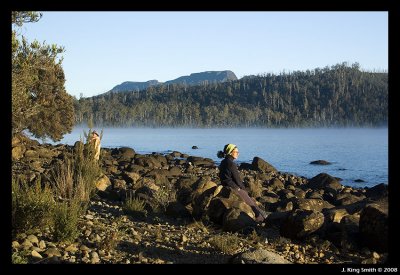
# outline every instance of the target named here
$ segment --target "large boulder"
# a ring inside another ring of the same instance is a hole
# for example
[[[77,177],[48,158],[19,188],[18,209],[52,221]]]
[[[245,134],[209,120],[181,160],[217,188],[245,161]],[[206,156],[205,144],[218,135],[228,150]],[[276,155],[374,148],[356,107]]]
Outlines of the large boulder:
[[[136,153],[134,150],[134,149],[127,147],[123,147],[119,148],[115,148],[111,153],[114,157],[118,158],[119,161],[125,160],[126,161],[130,161],[135,157]]]
[[[217,197],[215,198],[214,198],[210,201],[209,206],[207,210],[207,215],[211,221],[217,224],[222,224],[223,220],[223,216],[226,211],[231,208],[231,204],[232,204],[231,200],[228,198]]]
[[[205,191],[200,194],[196,195],[193,199],[192,205],[193,209],[193,216],[198,217],[202,216],[207,210],[212,199],[219,193],[222,188],[222,186],[221,185],[217,186],[216,185],[212,187],[205,190]]]
[[[185,206],[191,203],[192,202],[192,198],[191,196],[194,188],[193,187],[195,183],[199,180],[199,178],[195,176],[183,176],[185,177],[180,177],[177,181],[176,186],[175,184],[177,191],[177,200]]]
[[[334,203],[335,203],[336,206],[340,206],[349,205],[365,199],[365,196],[358,196],[348,193],[342,193],[344,194],[340,194],[334,199],[336,199]]]
[[[277,192],[285,187],[283,183],[278,178],[274,178],[272,179],[271,179],[267,185],[268,190],[275,192]]]
[[[161,163],[162,166],[166,166],[168,163],[168,162],[165,156],[158,154],[152,154],[152,157],[160,163]]]
[[[105,191],[111,184],[110,180],[106,175],[102,174],[96,181],[95,185],[98,190]]]
[[[345,216],[349,215],[348,211],[344,208],[332,208],[330,209],[324,209],[323,212],[325,217],[325,221],[327,222],[331,222],[340,223],[341,219]]]
[[[258,157],[254,157],[252,162],[253,170],[254,170],[267,173],[273,172],[277,172],[277,169],[267,162],[261,158]]]
[[[134,185],[141,177],[138,173],[132,172],[123,171],[121,175],[123,180],[127,183],[130,184]]]
[[[334,208],[334,205],[332,205],[326,201],[319,199],[311,199],[297,198],[292,199],[292,200],[294,204],[294,209],[310,210],[321,211],[321,210],[326,208],[331,209],[329,208]]]
[[[388,212],[387,205],[382,205],[372,204],[367,206],[361,211],[360,218],[359,227],[362,243],[366,246],[379,252],[388,252]]]
[[[182,174],[182,172],[180,168],[175,166],[173,166],[169,168],[169,176],[173,177],[177,176],[181,176]]]
[[[388,185],[383,183],[376,185],[373,187],[366,190],[365,195],[369,198],[373,200],[378,200],[384,198],[388,196]]]
[[[225,212],[224,216],[223,217],[223,225],[222,227],[224,231],[228,231],[235,232],[245,229],[247,227],[254,227],[256,224],[253,217],[250,216],[249,213],[253,213],[250,206],[249,206],[243,202],[240,207],[231,208]],[[244,211],[242,209],[244,208],[248,208]]]
[[[314,190],[322,189],[326,191],[326,192],[330,192],[334,194],[338,193],[343,187],[337,179],[325,173],[320,173],[311,179],[305,186]]]
[[[134,163],[138,165],[143,167],[154,168],[162,168],[163,165],[161,164],[162,163],[152,156],[141,156],[139,157],[135,157]]]
[[[320,212],[309,210],[303,210],[297,209],[289,215],[287,217],[283,222],[280,229],[280,234],[285,237],[293,239],[301,239],[306,237],[310,235],[320,229],[324,223],[324,215]]]
[[[231,188],[227,187],[217,186],[221,189],[214,192],[218,191],[218,195],[211,200],[208,207],[207,212],[209,219],[215,223],[219,224],[230,223],[234,224],[239,227],[238,222],[240,225],[241,221],[229,221],[238,218],[239,214],[235,212],[237,214],[232,214],[228,215],[229,211],[234,208],[244,213],[252,219],[255,219],[255,215],[251,207],[242,200],[238,195],[233,192]],[[231,225],[225,225],[229,227]],[[229,231],[235,231],[234,229]]]
[[[191,156],[187,158],[187,163],[191,163],[193,166],[197,166],[209,168],[213,168],[215,167],[215,163],[212,159],[199,157],[197,157]]]

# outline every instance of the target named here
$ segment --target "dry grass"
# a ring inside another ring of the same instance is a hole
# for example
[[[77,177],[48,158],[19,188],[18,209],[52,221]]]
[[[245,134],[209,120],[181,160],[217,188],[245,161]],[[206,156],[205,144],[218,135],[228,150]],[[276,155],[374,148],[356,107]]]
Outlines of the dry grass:
[[[165,212],[170,202],[176,201],[176,192],[170,184],[166,184],[166,185],[161,186],[159,190],[157,190],[154,194],[154,198],[157,204],[157,211],[163,213]]]
[[[133,215],[137,215],[137,214],[146,216],[147,214],[147,212],[145,208],[145,203],[142,199],[129,195],[125,201],[123,205],[123,211],[127,214]]]
[[[97,161],[94,160],[84,152],[84,148],[80,145],[74,153],[73,159],[66,159],[65,162],[57,165],[52,172],[52,177],[53,189],[58,199],[67,200],[77,199],[83,202],[88,202],[93,194],[94,195],[96,188],[95,184],[101,173],[101,169]]]
[[[234,234],[220,234],[222,235],[217,235],[213,237],[209,240],[209,242],[213,247],[219,251],[224,252],[222,253],[227,254],[231,255],[235,253],[239,250],[240,246],[241,239],[238,236]]]

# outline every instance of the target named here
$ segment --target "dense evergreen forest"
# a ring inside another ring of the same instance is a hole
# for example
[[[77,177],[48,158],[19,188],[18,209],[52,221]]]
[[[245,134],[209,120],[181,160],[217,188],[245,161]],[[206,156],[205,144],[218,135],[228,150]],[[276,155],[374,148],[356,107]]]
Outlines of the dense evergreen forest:
[[[367,72],[361,71],[358,63],[352,64],[342,63],[329,67],[288,73],[247,76],[238,80],[197,86],[177,85],[179,84],[152,86],[145,90],[119,93],[110,93],[88,98],[75,99],[74,105],[75,111],[75,122],[79,124],[91,121],[97,126],[136,126],[169,127],[185,126],[190,127],[327,127],[336,126],[387,126],[388,116],[388,74],[384,72]]]

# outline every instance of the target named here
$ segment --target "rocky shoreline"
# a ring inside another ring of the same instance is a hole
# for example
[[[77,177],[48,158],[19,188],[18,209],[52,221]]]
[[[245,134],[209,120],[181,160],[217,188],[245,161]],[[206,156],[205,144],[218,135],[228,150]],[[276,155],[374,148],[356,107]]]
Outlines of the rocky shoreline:
[[[228,188],[220,186],[218,178],[218,169],[213,160],[174,152],[167,154],[154,153],[147,155],[137,154],[133,148],[102,148],[100,163],[103,173],[97,182],[97,194],[93,197],[85,214],[79,217],[79,236],[71,243],[55,242],[50,230],[22,233],[12,239],[12,252],[29,254],[28,263],[81,263],[102,264],[113,263],[136,264],[217,263],[375,264],[387,263],[388,254],[388,194],[387,185],[379,184],[371,188],[354,188],[341,185],[338,180],[328,174],[320,174],[310,179],[280,172],[262,159],[255,157],[252,163],[242,163],[239,168],[248,191],[269,214],[263,224],[254,223],[254,212]],[[49,179],[54,165],[62,163],[72,155],[79,142],[72,146],[60,144],[54,146],[16,136],[12,141],[12,175],[32,183],[38,176],[43,180]],[[145,202],[145,215],[125,213],[122,206],[129,193]],[[218,245],[223,241],[228,241],[232,244],[225,249]],[[160,193],[169,198],[161,200]]]

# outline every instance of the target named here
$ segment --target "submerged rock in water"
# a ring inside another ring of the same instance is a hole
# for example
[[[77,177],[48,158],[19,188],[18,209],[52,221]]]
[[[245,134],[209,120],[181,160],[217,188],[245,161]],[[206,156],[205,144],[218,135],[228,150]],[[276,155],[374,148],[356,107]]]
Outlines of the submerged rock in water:
[[[318,160],[310,162],[310,164],[317,165],[330,165],[331,163],[327,161],[323,160]]]

